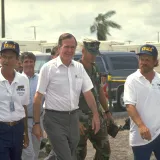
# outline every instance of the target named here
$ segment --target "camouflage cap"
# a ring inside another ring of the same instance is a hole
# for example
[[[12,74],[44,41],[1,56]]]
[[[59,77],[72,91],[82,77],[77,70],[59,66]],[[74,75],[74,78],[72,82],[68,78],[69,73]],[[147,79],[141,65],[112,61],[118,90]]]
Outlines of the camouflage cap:
[[[85,49],[90,53],[94,55],[96,55],[100,54],[99,48],[100,42],[96,40],[84,40],[83,43]]]

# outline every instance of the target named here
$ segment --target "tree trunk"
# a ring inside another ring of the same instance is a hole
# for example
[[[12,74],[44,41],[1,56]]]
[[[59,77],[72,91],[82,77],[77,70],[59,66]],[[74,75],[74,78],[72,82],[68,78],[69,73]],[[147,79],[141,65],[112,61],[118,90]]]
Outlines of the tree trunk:
[[[103,31],[97,31],[97,39],[103,41],[107,40],[106,39],[106,34],[104,33],[101,32]]]

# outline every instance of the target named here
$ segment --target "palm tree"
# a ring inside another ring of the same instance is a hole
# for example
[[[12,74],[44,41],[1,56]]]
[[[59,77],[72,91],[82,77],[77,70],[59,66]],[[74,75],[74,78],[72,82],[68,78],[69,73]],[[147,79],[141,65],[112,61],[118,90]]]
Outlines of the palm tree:
[[[99,15],[95,18],[95,22],[94,23],[90,28],[91,33],[95,33],[96,31],[97,35],[97,39],[100,40],[107,40],[107,35],[111,36],[110,32],[109,34],[109,30],[110,26],[112,28],[121,29],[121,26],[113,21],[109,20],[108,19],[115,14],[116,14],[116,11],[108,11],[107,13],[103,14],[97,14]]]

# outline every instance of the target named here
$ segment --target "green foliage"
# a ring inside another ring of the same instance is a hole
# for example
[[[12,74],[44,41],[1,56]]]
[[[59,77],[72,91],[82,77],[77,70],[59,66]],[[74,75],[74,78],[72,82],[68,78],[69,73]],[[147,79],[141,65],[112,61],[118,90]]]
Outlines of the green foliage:
[[[110,32],[109,31],[110,26],[112,28],[121,29],[121,26],[115,22],[108,19],[117,13],[114,11],[108,11],[107,13],[103,14],[98,14],[98,16],[96,17],[94,22],[92,26],[90,26],[90,31],[91,33],[95,33],[96,31],[97,35],[97,39],[100,40],[107,40],[107,35],[110,36],[111,36]]]

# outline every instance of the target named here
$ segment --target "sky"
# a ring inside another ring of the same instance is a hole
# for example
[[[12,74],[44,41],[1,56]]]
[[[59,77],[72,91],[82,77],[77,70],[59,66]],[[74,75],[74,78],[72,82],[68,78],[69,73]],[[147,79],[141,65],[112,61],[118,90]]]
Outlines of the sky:
[[[95,17],[100,13],[104,14],[105,13],[111,10],[116,11],[116,14],[111,17],[110,20],[114,21],[122,26],[121,30],[114,29],[110,29],[111,36],[108,37],[108,40],[119,41],[125,42],[129,40],[136,44],[141,43],[148,41],[158,41],[158,32],[160,32],[160,10],[159,8],[160,4],[160,0],[13,0],[5,0],[5,10],[6,32],[6,38],[19,39],[34,39],[34,30],[33,26],[37,27],[36,28],[36,36],[37,40],[47,40],[50,42],[55,42],[62,33],[67,32],[71,33],[79,40],[86,38],[96,39],[96,33],[90,33],[90,27],[94,22]]]

